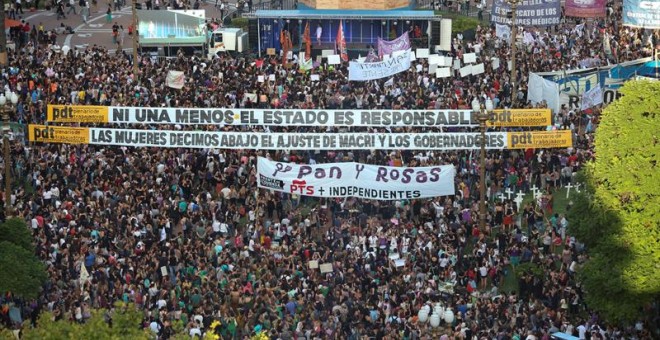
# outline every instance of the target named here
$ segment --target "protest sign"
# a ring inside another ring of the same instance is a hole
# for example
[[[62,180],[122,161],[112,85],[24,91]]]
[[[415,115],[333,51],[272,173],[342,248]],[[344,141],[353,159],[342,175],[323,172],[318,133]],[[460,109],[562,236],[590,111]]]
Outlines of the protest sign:
[[[55,123],[98,123],[135,124],[224,125],[239,126],[244,125],[287,126],[293,125],[306,126],[376,126],[407,127],[424,126],[428,127],[439,126],[477,126],[478,123],[471,110],[310,110],[230,109],[210,108],[206,109],[186,108],[164,108],[120,107],[47,105],[47,121]],[[509,110],[513,114],[494,117],[498,123],[505,124],[534,115],[535,110]],[[256,94],[245,94],[250,96],[251,100],[256,101]],[[442,74],[450,71],[446,69]]]
[[[463,56],[463,62],[467,64],[468,63],[475,63],[476,61],[476,54],[474,53],[465,53]]]
[[[416,50],[416,54],[417,58],[422,59],[428,58],[430,53],[430,50],[427,48],[419,48]]]
[[[436,78],[447,78],[451,76],[450,69],[450,68],[446,67],[448,68],[438,68],[436,71]]]
[[[580,108],[582,111],[587,109],[603,103],[603,95],[601,87],[598,85],[595,87],[590,89],[590,90],[583,93]]]
[[[369,63],[359,63],[353,61],[349,62],[349,80],[354,81],[363,81],[379,79],[391,76],[398,73],[403,72],[409,69],[411,64],[410,59],[410,50],[406,50],[406,52],[395,57],[394,56],[388,60],[384,61]]]
[[[516,12],[516,24],[519,26],[546,26],[557,25],[560,23],[561,9],[561,4],[559,0],[546,0],[542,1],[523,1],[518,4]],[[505,0],[494,0],[492,6],[491,21],[497,24],[502,24],[511,25],[511,19],[507,16],[511,9],[510,4]]]
[[[660,1],[638,0],[623,0],[623,22],[625,26],[636,27],[650,29],[660,29]]]
[[[179,89],[183,88],[184,84],[185,78],[184,72],[180,71],[175,71],[171,70],[167,72],[166,81],[166,86],[170,87],[171,88]]]
[[[258,180],[258,186],[276,191],[319,197],[356,197],[383,200],[432,197],[453,195],[455,191],[454,177],[455,169],[453,165],[448,165],[429,167],[393,167],[372,165],[350,162],[307,165],[271,161],[265,158],[259,157],[257,162]]]
[[[481,138],[479,133],[339,133],[334,134],[320,133],[277,133],[159,130],[116,129],[108,128],[75,128],[59,126],[28,125],[29,142],[84,144],[141,147],[202,148],[282,150],[364,150],[387,149],[434,150],[478,149]],[[491,149],[503,149],[506,145],[506,132],[493,132],[486,135],[486,148]]]
[[[206,148],[234,149],[285,150],[397,150],[401,149],[414,150],[476,150],[480,148],[481,135],[477,133],[340,133],[333,134],[321,133],[278,133],[163,130],[114,129],[110,128],[75,128],[63,126],[28,125],[28,140],[31,142],[102,145],[136,147]],[[486,149],[500,149],[509,148],[516,144],[520,144],[518,139],[507,139],[507,132],[488,132],[485,138]],[[529,132],[525,140],[533,140],[539,132]],[[546,132],[536,137],[542,139],[547,137]],[[507,145],[507,141],[515,143]]]
[[[331,65],[336,65],[341,63],[341,60],[340,55],[329,55],[327,56],[328,60],[328,64]]]
[[[377,42],[378,46],[378,54],[382,59],[382,56],[387,55],[394,54],[392,52],[409,50],[411,47],[407,30],[402,35],[395,39],[390,41],[384,40],[379,37]]]

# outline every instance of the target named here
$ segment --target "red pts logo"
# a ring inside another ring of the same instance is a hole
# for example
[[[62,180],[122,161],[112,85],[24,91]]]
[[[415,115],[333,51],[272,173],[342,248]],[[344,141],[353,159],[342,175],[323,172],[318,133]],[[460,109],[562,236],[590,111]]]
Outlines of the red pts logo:
[[[314,186],[308,186],[305,180],[293,180],[291,184],[290,185],[290,193],[294,193],[304,195],[313,195],[314,193]]]

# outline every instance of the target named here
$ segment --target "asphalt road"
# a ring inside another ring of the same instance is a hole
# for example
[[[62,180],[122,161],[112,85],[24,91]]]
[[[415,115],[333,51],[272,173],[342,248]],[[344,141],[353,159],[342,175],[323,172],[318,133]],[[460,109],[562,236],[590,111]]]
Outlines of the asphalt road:
[[[98,8],[90,7],[90,15],[86,24],[84,23],[80,14],[80,8],[76,6],[77,15],[72,14],[67,14],[65,19],[58,20],[55,11],[38,10],[33,12],[26,10],[24,14],[18,16],[37,27],[43,22],[45,30],[51,30],[61,26],[62,22],[65,26],[70,26],[76,33],[67,35],[63,34],[58,35],[57,44],[63,47],[64,46],[83,48],[94,45],[105,47],[109,50],[115,50],[118,46],[113,44],[112,33],[112,26],[115,22],[123,26],[126,33],[124,39],[123,46],[124,50],[131,51],[133,47],[132,37],[128,35],[128,27],[132,22],[131,6],[126,6],[118,11],[113,11],[112,16],[112,21],[108,22],[106,16],[107,5],[102,5],[100,0]],[[206,10],[206,18],[215,18],[220,16],[220,11],[215,8],[213,3],[202,3],[201,9]],[[65,6],[65,14],[69,8]]]

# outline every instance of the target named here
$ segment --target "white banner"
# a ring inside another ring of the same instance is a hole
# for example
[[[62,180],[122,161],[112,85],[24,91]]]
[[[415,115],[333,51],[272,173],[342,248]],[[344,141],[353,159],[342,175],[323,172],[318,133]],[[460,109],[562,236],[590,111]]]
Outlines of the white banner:
[[[343,133],[335,134],[313,133],[251,133],[229,132],[185,131],[139,130],[90,128],[90,144],[125,146],[193,148],[246,149],[289,150],[372,150],[377,149],[446,150],[479,149],[480,133]],[[506,147],[506,133],[488,133],[487,138],[487,149],[501,149]]]
[[[60,123],[72,123],[159,124],[202,125],[238,126],[245,125],[272,126],[317,126],[322,127],[331,126],[364,127],[372,126],[407,127],[475,126],[479,124],[471,110],[309,110],[235,109],[209,108],[159,108],[129,107],[75,106],[48,105],[47,122]]]
[[[595,106],[603,103],[603,94],[600,85],[599,85],[583,93],[581,102],[580,106],[581,110],[585,110]]]
[[[265,158],[259,157],[257,165],[258,175],[258,187],[300,195],[320,197],[354,197],[378,200],[393,200],[423,198],[455,195],[455,169],[453,165],[448,165],[429,167],[394,167],[371,165],[351,162],[347,163],[336,163],[309,165],[277,162],[271,161]]]
[[[286,150],[425,150],[478,150],[482,142],[481,133],[332,133],[285,133],[251,132],[187,131],[116,129],[94,128],[29,124],[28,129],[28,138],[29,142],[46,143],[85,144],[136,147],[205,148],[227,149]],[[486,133],[483,143],[486,149],[498,149],[559,148],[572,146],[572,133],[567,130],[550,131],[494,132]]]
[[[409,69],[411,64],[410,59],[410,50],[406,50],[405,52],[392,57],[385,61],[369,63],[361,63],[353,61],[349,62],[349,81],[365,81],[379,79],[391,76],[398,73],[403,72]]]
[[[391,150],[398,149],[421,150],[452,150],[479,149],[481,137],[479,133],[332,133],[284,133],[185,131],[92,128],[77,128],[74,135],[68,132],[69,127],[57,127],[58,133],[36,132],[42,136],[46,136],[45,141],[51,142],[121,146],[148,147],[197,148],[287,150],[373,150],[378,149]],[[507,145],[507,132],[491,132],[486,135],[486,149],[504,149]],[[53,138],[50,134],[58,135]],[[39,141],[38,137],[33,141]]]
[[[545,100],[549,108],[555,112],[559,112],[560,108],[559,91],[559,85],[556,83],[546,79],[534,73],[529,73],[528,90],[527,100],[535,105]]]

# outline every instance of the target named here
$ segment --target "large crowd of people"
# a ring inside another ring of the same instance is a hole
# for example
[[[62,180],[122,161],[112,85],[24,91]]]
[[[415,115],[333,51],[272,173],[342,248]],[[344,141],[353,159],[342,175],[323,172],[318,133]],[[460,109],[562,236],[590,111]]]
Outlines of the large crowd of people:
[[[179,321],[189,336],[202,336],[214,321],[221,321],[215,331],[228,340],[263,332],[280,339],[407,339],[430,338],[547,339],[554,331],[574,334],[581,339],[651,338],[646,324],[624,329],[605,323],[584,304],[584,293],[574,277],[585,257],[578,240],[570,237],[570,223],[563,212],[553,212],[553,192],[573,180],[573,174],[593,156],[593,128],[598,122],[598,107],[588,113],[564,108],[554,116],[556,128],[572,130],[574,146],[566,149],[488,151],[486,162],[488,203],[487,229],[478,228],[479,170],[477,154],[469,151],[435,151],[383,150],[342,152],[167,149],[26,143],[18,139],[12,144],[12,174],[23,180],[14,187],[12,207],[15,215],[25,219],[32,230],[39,257],[47,264],[48,279],[37,301],[25,301],[4,295],[0,303],[19,307],[28,328],[42,310],[52,312],[55,319],[86,322],[93,308],[112,308],[115,301],[131,302],[145,314],[141,324],[163,340],[171,337]],[[525,88],[527,72],[577,69],[584,58],[596,59],[603,65],[649,56],[659,34],[621,26],[619,9],[606,19],[588,22],[578,33],[572,21],[547,30],[529,31],[535,41],[518,49],[519,87],[513,89],[508,70],[487,65],[485,74],[463,78],[424,79],[429,66],[422,58],[408,71],[396,75],[392,86],[385,86],[387,79],[371,82],[348,82],[346,64],[315,69],[321,80],[312,83],[308,74],[282,65],[281,58],[221,55],[212,60],[181,55],[167,59],[142,56],[139,75],[133,74],[130,54],[111,55],[99,47],[56,52],[29,38],[23,47],[9,54],[9,68],[3,72],[3,86],[20,94],[15,120],[23,124],[44,122],[47,104],[102,105],[160,107],[427,109],[468,108],[473,99],[493,99],[498,107],[530,107]],[[357,161],[370,164],[420,166],[452,163],[456,169],[457,196],[421,200],[369,201],[352,198],[324,200],[272,192],[256,188],[256,156],[297,163]],[[494,27],[479,27],[474,41],[454,40],[452,56],[478,50],[483,61],[498,56],[505,66],[511,55],[507,41],[496,39]],[[495,195],[506,189],[528,192],[534,185],[546,194],[519,207],[511,199],[501,200]],[[436,332],[418,314],[426,305],[452,313]],[[181,90],[165,87],[165,76],[172,68],[186,72],[186,84]],[[207,130],[267,129],[263,127],[206,126]],[[0,317],[5,327],[19,327],[3,308]],[[333,264],[333,271],[323,274],[309,262]],[[310,131],[310,127],[273,127],[269,130]],[[275,81],[258,81],[260,75],[276,74]],[[89,273],[89,280],[81,280],[82,271]]]

